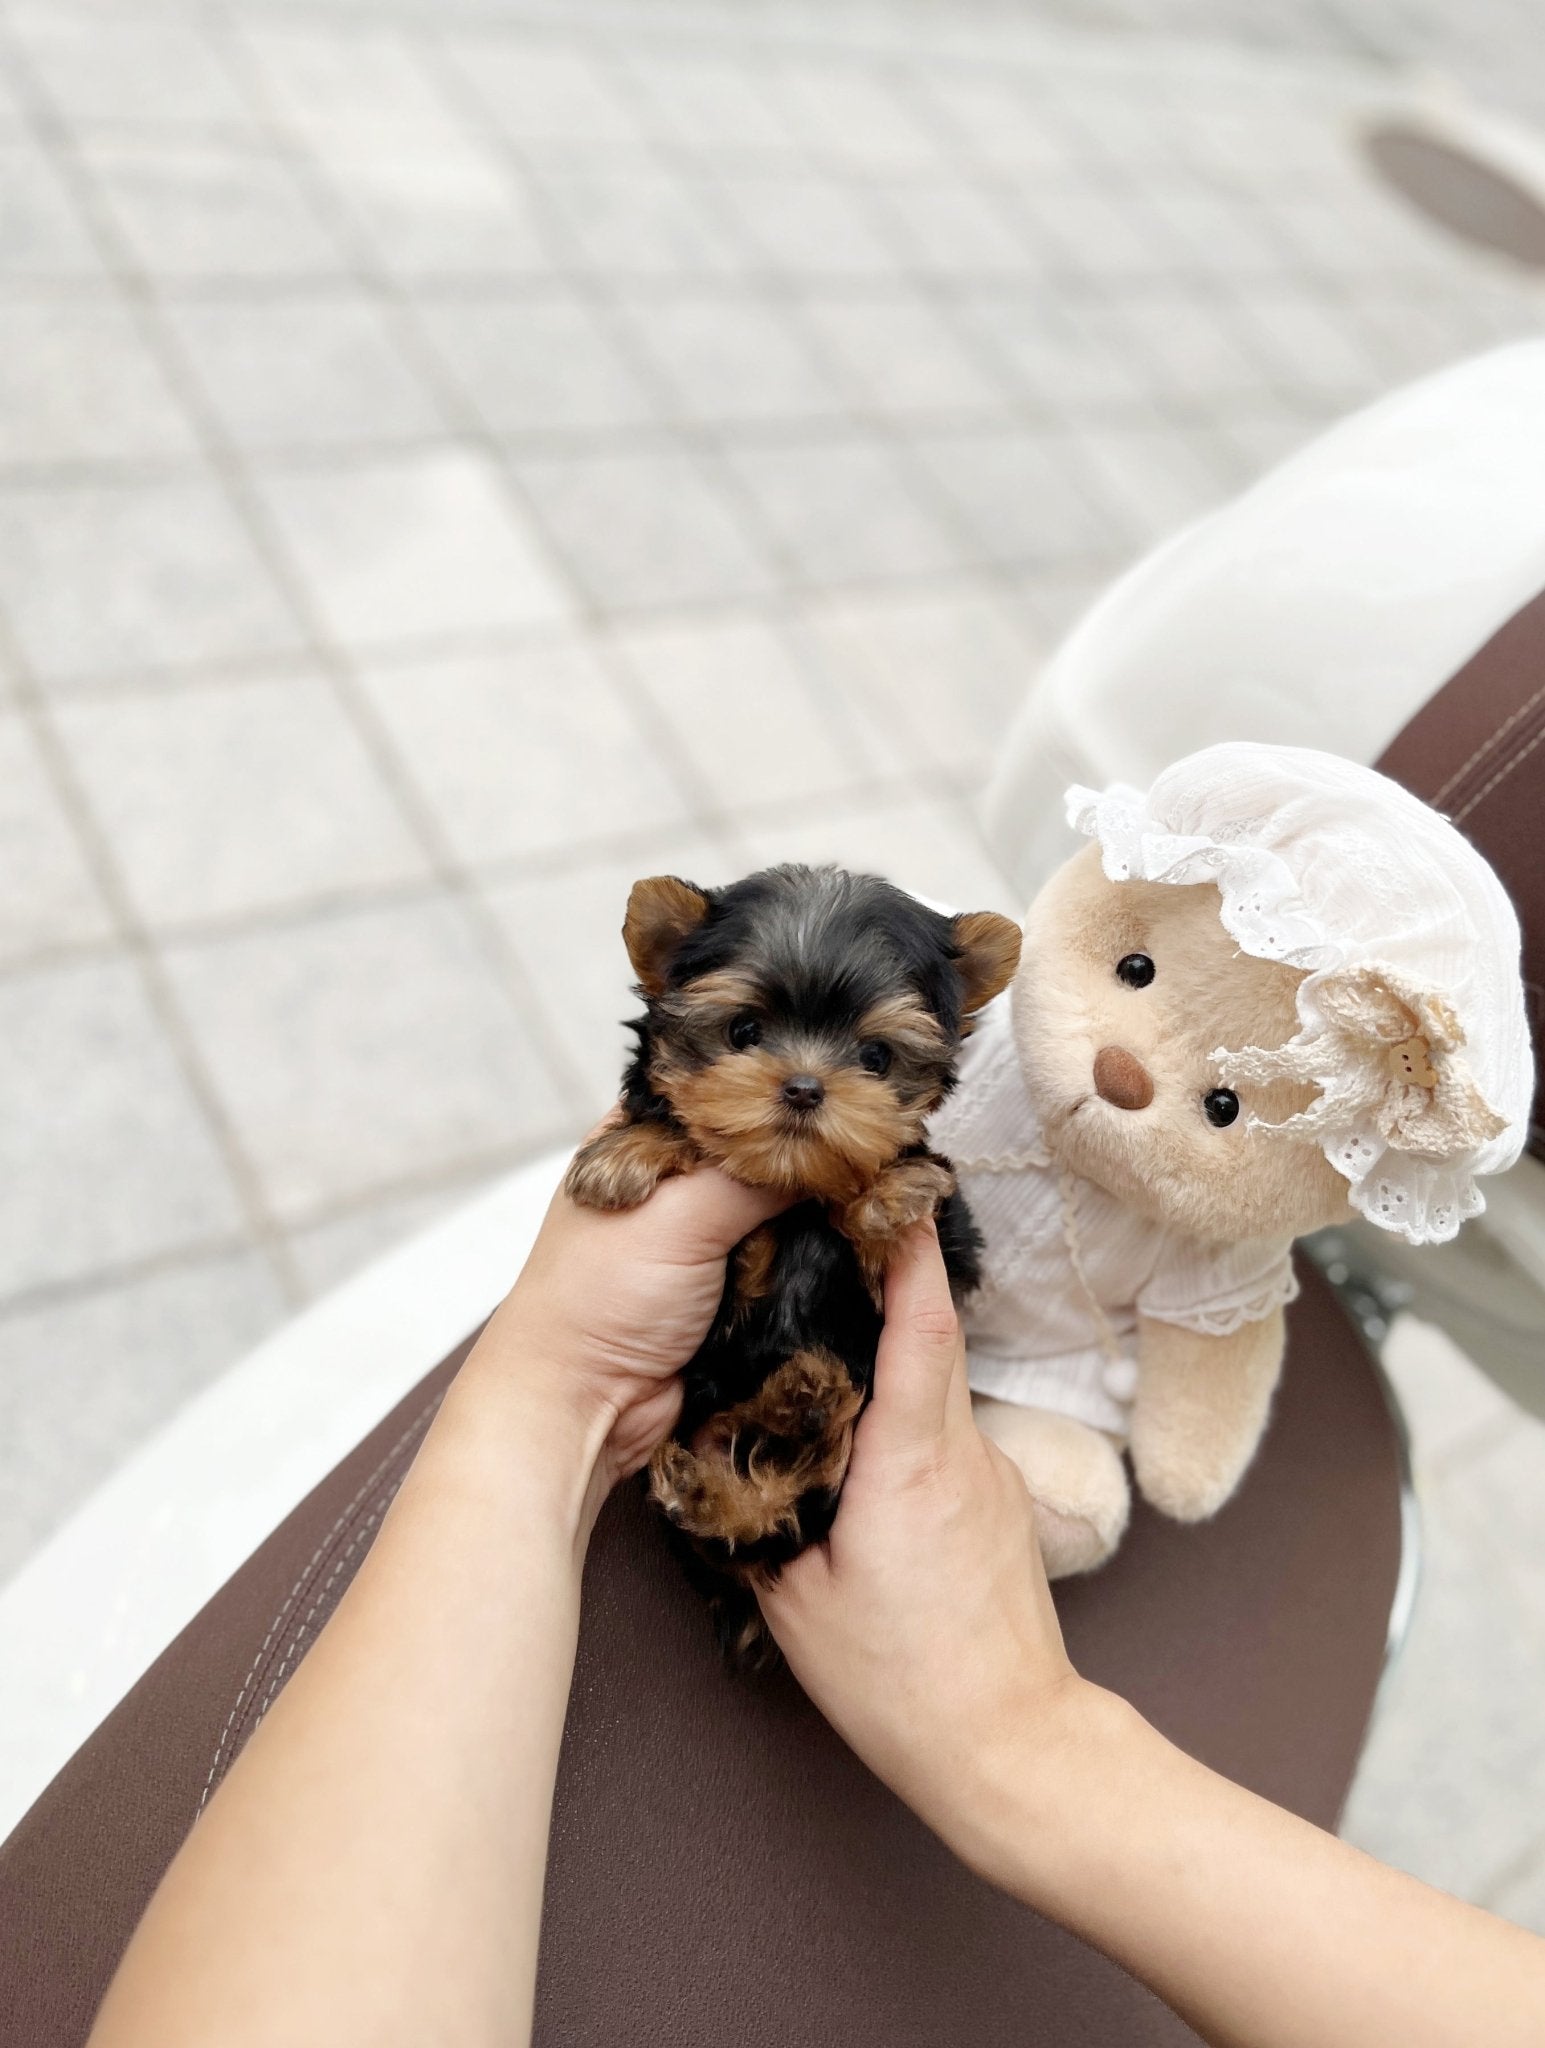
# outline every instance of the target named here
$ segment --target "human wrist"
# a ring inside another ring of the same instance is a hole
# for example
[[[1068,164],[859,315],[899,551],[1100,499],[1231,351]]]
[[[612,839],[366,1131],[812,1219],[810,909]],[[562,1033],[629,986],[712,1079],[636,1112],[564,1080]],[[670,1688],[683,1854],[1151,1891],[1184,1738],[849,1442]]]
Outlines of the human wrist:
[[[1075,1902],[1070,1898],[1100,1857],[1096,1835],[1110,1807],[1102,1793],[1113,1783],[1128,1781],[1145,1740],[1159,1740],[1138,1712],[1118,1696],[1069,1671],[1052,1693],[1036,1702],[983,1748],[941,1833],[959,1858],[986,1880],[1039,1909],[1062,1917]]]
[[[490,1324],[453,1381],[430,1436],[444,1481],[468,1492],[485,1487],[507,1500],[517,1497],[542,1526],[572,1546],[580,1557],[609,1484],[604,1451],[617,1413],[574,1369],[540,1350],[519,1326]]]

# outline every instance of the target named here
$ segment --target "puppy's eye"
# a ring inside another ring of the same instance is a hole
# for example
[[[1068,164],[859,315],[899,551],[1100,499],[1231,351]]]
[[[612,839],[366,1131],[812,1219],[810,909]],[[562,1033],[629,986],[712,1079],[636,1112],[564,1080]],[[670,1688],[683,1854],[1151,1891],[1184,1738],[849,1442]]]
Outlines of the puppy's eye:
[[[1117,978],[1126,986],[1133,989],[1144,989],[1154,980],[1156,972],[1155,964],[1150,957],[1142,953],[1132,953],[1122,958],[1117,964],[1116,971]]]
[[[888,1045],[879,1041],[867,1041],[860,1047],[859,1062],[865,1071],[877,1077],[882,1077],[888,1073],[892,1063],[892,1052]]]
[[[1216,1127],[1222,1128],[1233,1124],[1239,1115],[1240,1105],[1237,1095],[1229,1089],[1215,1089],[1208,1092],[1203,1099],[1204,1112],[1209,1122]]]
[[[763,1035],[760,1021],[752,1014],[746,1013],[736,1017],[729,1025],[726,1032],[727,1042],[734,1050],[747,1050],[759,1044]]]

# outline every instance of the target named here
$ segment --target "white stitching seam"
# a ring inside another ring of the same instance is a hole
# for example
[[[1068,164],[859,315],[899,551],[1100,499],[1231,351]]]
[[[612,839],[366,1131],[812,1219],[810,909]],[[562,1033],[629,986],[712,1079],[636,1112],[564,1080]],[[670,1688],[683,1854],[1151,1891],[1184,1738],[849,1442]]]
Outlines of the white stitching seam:
[[[317,1616],[326,1604],[332,1589],[360,1546],[382,1520],[390,1503],[389,1499],[380,1504],[357,1528],[351,1541],[339,1555],[311,1606],[299,1624],[258,1709],[253,1724],[254,1733],[274,1700],[291,1665],[298,1661],[301,1648]],[[395,1497],[396,1487],[391,1486],[391,1498]]]
[[[1545,728],[1541,728],[1530,741],[1507,760],[1460,810],[1454,814],[1453,822],[1458,825],[1474,811],[1499,784],[1504,780],[1545,741]]]
[[[1443,783],[1430,800],[1434,808],[1440,807],[1444,799],[1456,790],[1470,771],[1531,709],[1545,699],[1544,684],[1494,728],[1458,769]]]
[[[237,1721],[266,1653],[293,1609],[307,1581],[367,1497],[438,1404],[442,1396],[438,1393],[423,1407],[364,1482],[324,1536],[299,1575],[275,1617],[255,1655],[222,1730],[195,1813],[195,1820],[202,1814],[214,1787],[215,1779]]]

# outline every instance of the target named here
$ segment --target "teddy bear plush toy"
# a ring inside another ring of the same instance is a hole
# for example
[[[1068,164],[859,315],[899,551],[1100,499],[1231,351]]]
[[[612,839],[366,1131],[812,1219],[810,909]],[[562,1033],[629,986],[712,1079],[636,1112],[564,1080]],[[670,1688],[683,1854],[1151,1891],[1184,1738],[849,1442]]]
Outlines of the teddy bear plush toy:
[[[951,1158],[985,1243],[984,1282],[964,1312],[977,1421],[1026,1474],[1049,1573],[1058,1577],[1099,1566],[1119,1544],[1130,1510],[1124,1451],[1140,1491],[1162,1512],[1187,1522],[1211,1515],[1234,1491],[1263,1433],[1283,1351],[1294,1237],[1357,1214],[1416,1243],[1445,1240],[1484,1205],[1474,1179],[1512,1165],[1524,1142],[1533,1080],[1514,911],[1491,868],[1448,821],[1375,771],[1311,750],[1241,743],[1210,747],[1169,767],[1148,790],[1069,791],[1068,822],[1093,840],[1050,879],[1030,909],[1017,977],[986,1011],[964,1054],[959,1087],[930,1121],[930,1144]]]

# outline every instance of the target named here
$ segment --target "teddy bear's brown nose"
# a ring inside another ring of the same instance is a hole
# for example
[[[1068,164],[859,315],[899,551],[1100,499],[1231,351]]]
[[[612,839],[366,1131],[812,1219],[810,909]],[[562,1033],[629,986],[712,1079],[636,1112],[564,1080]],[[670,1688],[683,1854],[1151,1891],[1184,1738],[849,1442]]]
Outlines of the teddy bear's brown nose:
[[[1120,1046],[1106,1046],[1096,1054],[1093,1065],[1093,1076],[1096,1089],[1101,1098],[1123,1110],[1140,1110],[1145,1108],[1153,1101],[1154,1087],[1149,1073],[1135,1056]]]

